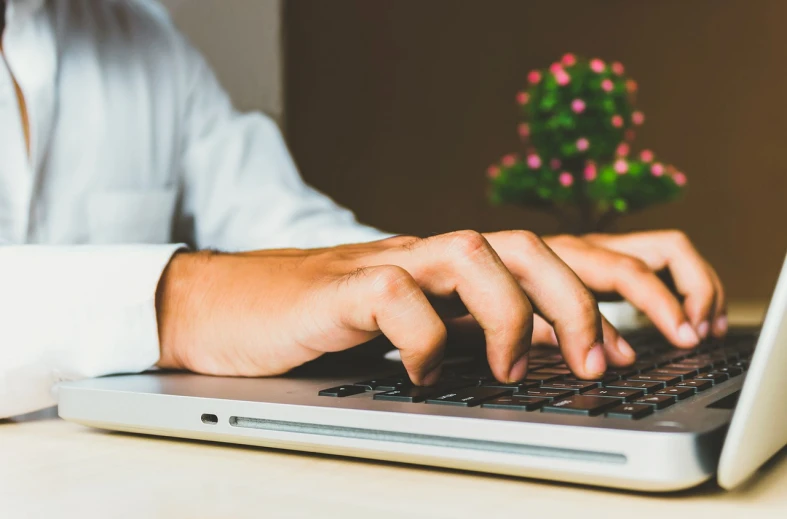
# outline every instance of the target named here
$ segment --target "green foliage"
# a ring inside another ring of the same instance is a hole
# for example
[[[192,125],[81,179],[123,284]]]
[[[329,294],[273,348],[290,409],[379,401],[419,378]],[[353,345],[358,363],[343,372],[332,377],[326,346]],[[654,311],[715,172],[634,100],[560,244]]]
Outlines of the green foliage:
[[[643,151],[637,160],[628,158],[636,127],[644,122],[644,116],[633,107],[637,84],[623,74],[623,67],[620,63],[607,64],[597,59],[589,60],[568,54],[548,69],[532,71],[528,76],[528,88],[516,96],[523,120],[519,128],[526,152],[523,159],[516,155],[506,155],[500,163],[489,168],[491,202],[498,204],[514,204],[535,207],[557,213],[565,219],[570,213],[577,213],[576,231],[599,230],[611,215],[639,210],[654,204],[673,200],[680,196],[686,175],[657,161],[651,151]]]

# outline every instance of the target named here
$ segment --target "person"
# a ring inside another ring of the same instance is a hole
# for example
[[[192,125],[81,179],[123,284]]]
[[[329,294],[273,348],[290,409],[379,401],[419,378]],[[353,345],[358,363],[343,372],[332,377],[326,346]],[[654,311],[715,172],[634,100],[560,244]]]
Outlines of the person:
[[[634,351],[600,315],[592,291],[618,292],[644,311],[674,345],[688,349],[709,335],[723,336],[727,328],[724,292],[717,275],[681,232],[665,231],[620,235],[538,237],[527,230],[483,233],[467,230],[426,238],[396,236],[359,224],[350,212],[303,183],[274,122],[259,113],[237,113],[205,61],[175,29],[164,8],[150,0],[9,0],[0,4],[3,15],[0,87],[0,417],[16,415],[55,404],[56,382],[155,367],[185,369],[209,375],[260,376],[281,374],[325,353],[347,349],[384,333],[399,350],[414,384],[431,384],[438,378],[447,335],[454,326],[475,326],[483,329],[490,367],[499,380],[520,379],[526,374],[528,347],[534,341],[558,343],[569,367],[580,377],[598,377],[607,366],[633,363]],[[684,299],[680,302],[653,272],[669,268]]]

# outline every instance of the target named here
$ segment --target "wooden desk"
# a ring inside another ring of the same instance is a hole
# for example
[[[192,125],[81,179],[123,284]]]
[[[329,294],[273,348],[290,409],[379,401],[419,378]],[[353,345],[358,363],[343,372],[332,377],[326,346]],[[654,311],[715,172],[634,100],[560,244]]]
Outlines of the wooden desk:
[[[711,483],[689,491],[667,495],[649,495],[511,478],[244,447],[154,438],[98,431],[61,421],[51,412],[13,421],[0,422],[0,517],[91,517],[114,518],[242,517],[393,518],[533,517],[537,513],[549,518],[630,517],[635,519],[702,516],[710,519],[787,517],[787,450],[783,450],[743,490],[727,493]],[[737,305],[730,312],[737,323],[759,322],[763,305]]]

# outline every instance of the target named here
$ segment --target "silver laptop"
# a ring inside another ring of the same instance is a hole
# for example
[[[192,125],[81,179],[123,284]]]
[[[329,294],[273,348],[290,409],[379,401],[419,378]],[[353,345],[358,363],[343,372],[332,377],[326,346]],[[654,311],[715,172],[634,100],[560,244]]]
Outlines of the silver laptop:
[[[254,379],[224,378],[161,372],[116,376],[62,384],[59,389],[59,413],[62,418],[98,428],[139,433],[269,447],[647,491],[671,491],[695,486],[715,476],[722,487],[730,489],[742,483],[787,443],[787,405],[780,380],[787,371],[787,265],[786,261],[761,330],[733,330],[725,341],[709,342],[692,351],[675,350],[653,331],[640,331],[629,338],[640,356],[633,368],[610,371],[601,383],[573,380],[555,349],[534,348],[528,380],[516,385],[499,384],[492,378],[484,361],[474,350],[461,349],[447,361],[444,379],[434,388],[411,387],[400,363],[387,354],[385,342],[370,343],[347,353],[327,356],[284,377]]]

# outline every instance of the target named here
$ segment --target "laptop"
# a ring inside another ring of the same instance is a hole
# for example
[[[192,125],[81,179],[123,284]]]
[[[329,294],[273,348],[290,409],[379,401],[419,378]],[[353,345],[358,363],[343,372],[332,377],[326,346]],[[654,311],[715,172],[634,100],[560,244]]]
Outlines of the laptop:
[[[726,339],[706,342],[692,351],[674,349],[653,330],[638,331],[628,337],[639,356],[634,367],[610,370],[600,382],[573,379],[555,348],[533,347],[528,379],[510,386],[494,381],[480,351],[461,348],[447,360],[443,378],[434,388],[413,387],[385,341],[377,341],[342,354],[329,355],[279,378],[220,378],[177,372],[149,372],[64,383],[59,386],[59,413],[62,418],[85,425],[110,430],[277,448],[653,492],[673,491],[698,485],[714,477],[723,488],[732,489],[744,482],[787,443],[787,407],[781,381],[787,369],[787,264],[786,260],[761,329],[732,329]]]

